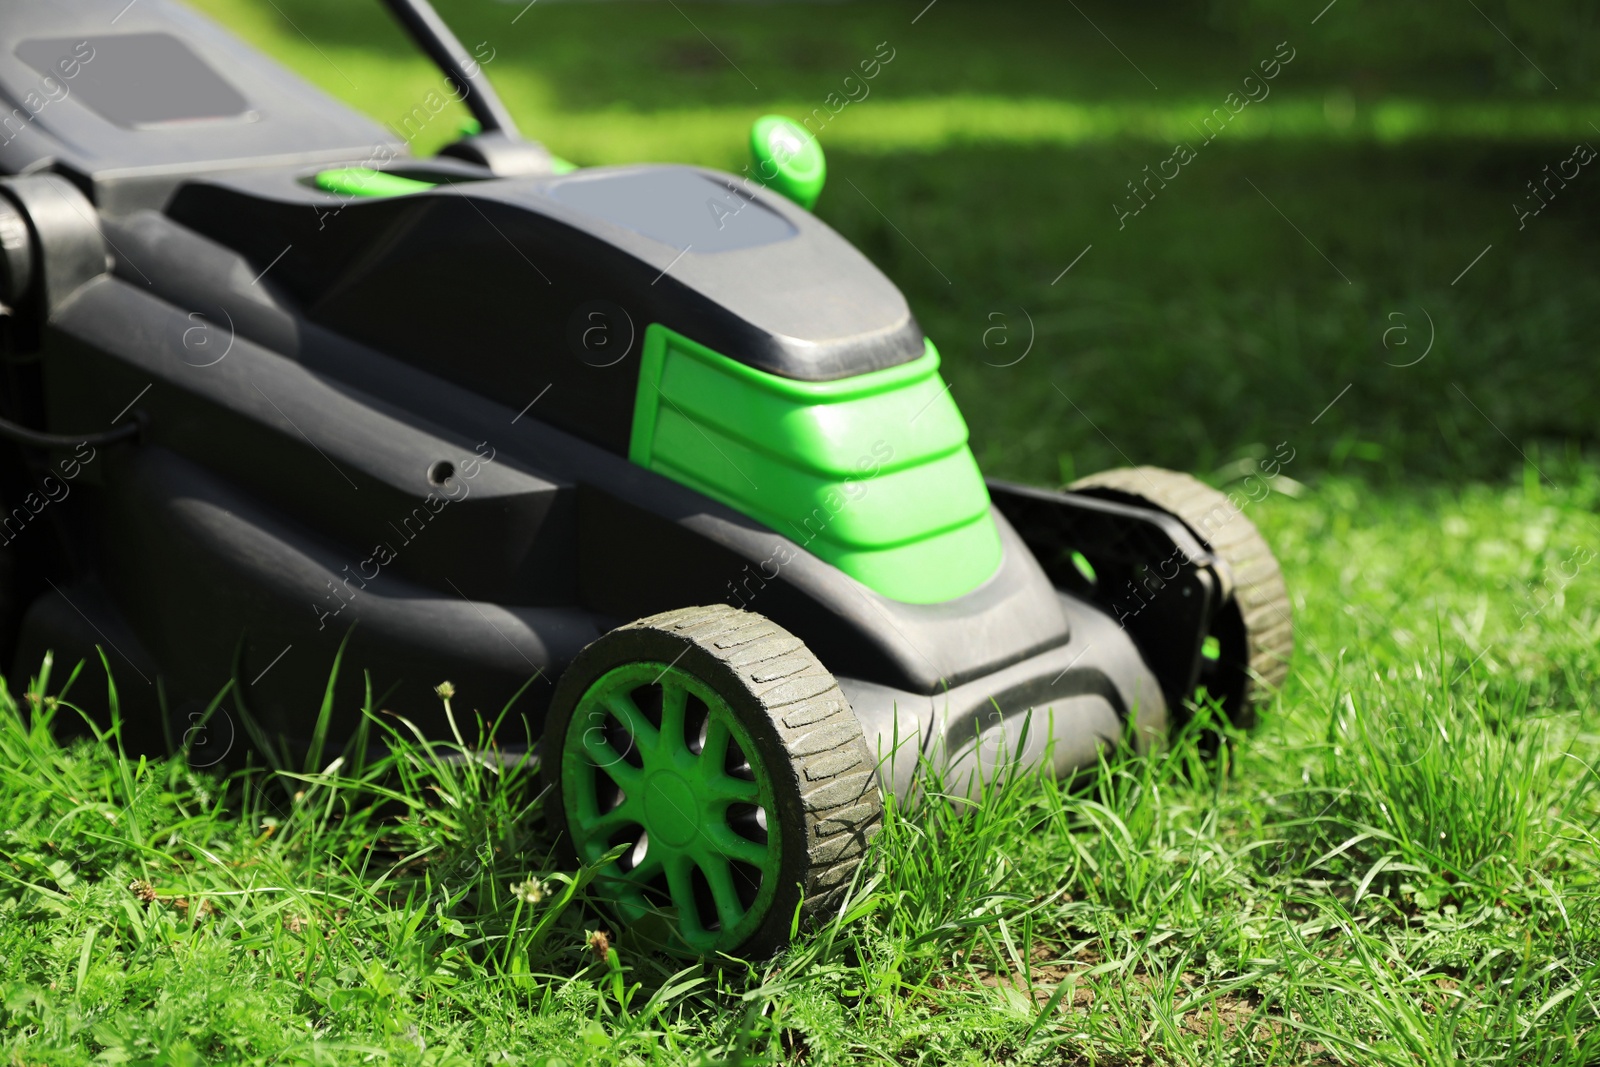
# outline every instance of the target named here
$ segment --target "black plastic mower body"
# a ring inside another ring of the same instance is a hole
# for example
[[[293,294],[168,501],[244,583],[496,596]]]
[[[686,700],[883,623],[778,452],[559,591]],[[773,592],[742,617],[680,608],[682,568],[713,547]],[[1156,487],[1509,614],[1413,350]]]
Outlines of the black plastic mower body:
[[[5,248],[4,301],[12,310],[1,416],[41,431],[85,439],[137,419],[135,440],[49,449],[8,446],[0,536],[14,556],[12,678],[25,678],[52,649],[58,662],[107,656],[124,708],[176,735],[231,682],[232,701],[271,732],[307,730],[342,643],[335,730],[349,728],[364,698],[439,730],[433,686],[448,678],[468,704],[491,714],[507,703],[536,730],[556,678],[583,646],[620,622],[681,606],[727,601],[768,616],[805,641],[836,677],[880,750],[901,745],[884,785],[903,789],[919,750],[954,753],[985,737],[1040,753],[1053,736],[1058,768],[1078,766],[1129,726],[1153,736],[1196,685],[1202,648],[1230,579],[1184,524],[1157,511],[1071,494],[989,485],[1002,561],[977,589],[941,603],[909,604],[881,595],[780,532],[628,458],[643,330],[656,323],[757,369],[798,381],[835,381],[921,357],[924,335],[895,286],[835,232],[796,205],[725,174],[674,165],[501,175],[461,159],[414,160],[395,136],[315,92],[192,13],[165,0],[122,2],[39,5],[0,0],[0,93],[11,108],[51,71],[69,90],[30,115],[0,148],[0,232]],[[433,183],[409,196],[353,198],[319,189],[314,176],[332,166],[367,166]],[[173,83],[130,103],[112,89],[154,54],[168,57]],[[1142,608],[1118,608],[1137,583]]]

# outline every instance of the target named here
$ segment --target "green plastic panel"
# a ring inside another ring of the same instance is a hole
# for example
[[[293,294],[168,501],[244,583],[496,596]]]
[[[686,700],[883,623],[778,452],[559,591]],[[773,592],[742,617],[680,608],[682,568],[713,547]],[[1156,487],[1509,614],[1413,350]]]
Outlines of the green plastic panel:
[[[967,427],[938,372],[940,358],[930,341],[923,356],[910,363],[831,382],[804,382],[779,377],[734,361],[655,323],[646,328],[629,459],[692,487],[777,530],[883,595],[909,603],[940,603],[971,591],[991,576],[1000,564],[1001,548],[984,483],[967,443]]]

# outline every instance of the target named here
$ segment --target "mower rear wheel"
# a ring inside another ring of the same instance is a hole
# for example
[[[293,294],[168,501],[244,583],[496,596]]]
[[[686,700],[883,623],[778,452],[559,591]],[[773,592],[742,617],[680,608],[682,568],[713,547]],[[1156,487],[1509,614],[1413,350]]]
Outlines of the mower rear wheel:
[[[762,616],[723,605],[679,609],[634,622],[605,634],[582,651],[557,685],[542,744],[553,819],[574,858],[591,864],[621,844],[628,850],[593,883],[619,921],[642,930],[665,927],[665,947],[696,954],[764,955],[785,944],[798,907],[803,921],[837,905],[881,820],[882,806],[875,766],[856,717],[833,677],[801,641]]]
[[[1072,483],[1069,490],[1164,511],[1183,522],[1198,539],[1225,563],[1233,585],[1208,637],[1208,655],[1200,679],[1209,694],[1220,699],[1233,725],[1249,728],[1256,723],[1258,709],[1286,679],[1293,646],[1292,608],[1279,564],[1259,530],[1225,494],[1187,474],[1154,467],[1130,467],[1099,472]]]

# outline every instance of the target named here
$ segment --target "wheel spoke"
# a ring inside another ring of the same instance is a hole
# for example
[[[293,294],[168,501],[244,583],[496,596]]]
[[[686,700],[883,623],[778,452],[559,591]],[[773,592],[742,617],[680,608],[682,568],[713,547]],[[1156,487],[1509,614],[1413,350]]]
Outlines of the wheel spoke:
[[[707,796],[718,800],[757,803],[760,791],[759,786],[754,781],[729,775],[725,767],[732,736],[727,720],[714,713],[708,721],[706,739],[698,763],[698,771]]]
[[[731,734],[727,723],[714,713],[708,720],[706,731],[706,738],[701,754],[702,767],[715,767],[719,772],[723,768]]]
[[[644,822],[639,804],[630,796],[617,807],[592,819],[585,821],[582,826],[586,833],[594,837],[607,838],[617,830],[629,824],[634,824],[642,826]]]
[[[729,775],[720,765],[704,767],[704,785],[708,796],[721,800],[751,803],[758,803],[760,788],[757,782]]]
[[[584,731],[581,741],[584,749],[595,769],[608,775],[626,793],[637,794],[642,787],[642,776],[639,770],[628,764],[605,738],[602,730],[596,726]]]
[[[675,853],[665,859],[665,866],[670,896],[677,909],[679,925],[688,940],[703,938],[706,932],[700,917],[694,894],[692,878],[693,861],[687,854]]]
[[[698,866],[707,879],[723,931],[730,931],[743,916],[745,911],[734,885],[732,867],[725,856],[710,852],[697,858]]]
[[[750,840],[737,833],[725,823],[711,823],[703,829],[704,838],[711,848],[705,851],[723,858],[737,860],[759,867],[767,860],[768,847]]]
[[[687,690],[674,679],[664,678],[662,682],[662,695],[661,736],[663,749],[675,755],[687,752],[687,740],[685,734],[685,715],[688,696]]]
[[[607,696],[604,701],[606,706],[633,738],[641,757],[647,760],[659,749],[661,742],[660,734],[640,710],[627,692],[616,692]]]

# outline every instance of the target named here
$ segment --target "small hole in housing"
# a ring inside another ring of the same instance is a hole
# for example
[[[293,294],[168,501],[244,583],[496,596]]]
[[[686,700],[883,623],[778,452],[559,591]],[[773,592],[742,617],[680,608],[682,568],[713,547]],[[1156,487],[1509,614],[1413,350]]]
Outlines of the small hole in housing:
[[[455,469],[452,463],[448,461],[442,460],[431,465],[426,473],[429,483],[437,487],[443,487],[454,475]]]

